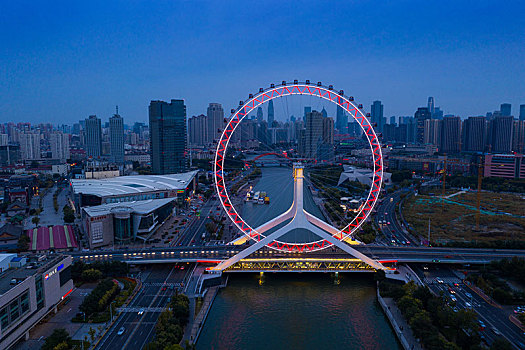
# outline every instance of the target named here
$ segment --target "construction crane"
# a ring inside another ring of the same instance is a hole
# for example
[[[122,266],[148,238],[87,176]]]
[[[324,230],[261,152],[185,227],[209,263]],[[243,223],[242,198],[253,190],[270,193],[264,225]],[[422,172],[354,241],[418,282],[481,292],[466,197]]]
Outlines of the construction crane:
[[[479,157],[478,166],[478,177],[477,200],[476,198],[477,204],[476,227],[476,230],[479,230],[480,212],[480,201],[482,184],[483,170],[483,162],[481,154]]]

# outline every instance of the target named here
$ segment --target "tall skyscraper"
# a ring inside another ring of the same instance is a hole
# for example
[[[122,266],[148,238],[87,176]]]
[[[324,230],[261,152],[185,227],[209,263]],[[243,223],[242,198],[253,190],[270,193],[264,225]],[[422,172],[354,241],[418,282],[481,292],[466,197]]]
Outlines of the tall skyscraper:
[[[483,152],[485,149],[487,134],[487,122],[485,116],[480,116],[478,117],[470,117],[464,121],[464,128],[463,132],[464,136],[464,145],[463,150],[467,151],[476,152]]]
[[[66,134],[59,131],[50,134],[50,143],[52,158],[54,159],[58,159],[63,162],[70,158],[70,149],[69,134]]]
[[[198,116],[194,116],[189,119],[188,123],[189,145],[202,146],[207,143],[208,127],[208,121],[206,115],[202,114]]]
[[[325,109],[323,105],[323,108],[321,112],[322,116],[325,118],[329,117],[328,116],[326,109]]]
[[[490,123],[491,147],[491,153],[510,153],[512,146],[512,138],[514,121],[511,116],[496,116]]]
[[[307,122],[306,121],[306,118],[307,114],[311,112],[312,111],[311,107],[307,106],[305,106],[304,109],[303,121]]]
[[[275,120],[274,107],[273,100],[270,100],[268,104],[268,125],[270,128],[273,127],[274,121]]]
[[[220,137],[223,130],[225,126],[224,115],[224,111],[222,105],[218,103],[210,103],[207,109],[207,117],[208,127],[207,134],[208,132],[207,143],[212,144],[214,140],[218,140]]]
[[[505,104],[501,104],[500,109],[501,115],[504,116],[511,116],[511,104],[507,103],[503,103]]]
[[[391,116],[389,122],[389,124],[394,125],[396,125],[396,118],[395,116]]]
[[[308,158],[317,158],[317,149],[320,142],[322,142],[323,136],[323,118],[321,113],[316,111],[306,113],[305,126],[305,145],[304,156]]]
[[[257,110],[257,116],[256,118],[258,123],[261,123],[262,122],[264,118],[263,115],[263,111],[262,107],[259,106]]]
[[[371,106],[371,122],[376,124],[377,125],[376,129],[377,131],[382,132],[383,128],[383,106],[381,102],[382,101],[374,101],[372,105]]]
[[[424,121],[424,144],[431,144],[440,147],[441,143],[441,120],[433,119],[428,119]]]
[[[523,154],[523,153],[525,149],[525,121],[521,120],[514,120],[513,132],[512,141],[512,151],[518,153]]]
[[[343,108],[338,105],[337,107],[336,118],[336,129],[340,132],[338,133],[346,134],[348,131],[348,118]]]
[[[430,97],[428,98],[427,107],[431,115],[432,116],[433,116],[435,112],[435,108],[434,99],[433,97]]]
[[[519,120],[524,121],[525,121],[525,104],[521,104],[520,107]]]
[[[416,130],[415,135],[415,142],[420,144],[424,143],[424,130],[425,120],[430,119],[431,119],[431,115],[427,107],[420,107],[415,113]]]
[[[30,133],[23,133],[19,135],[20,146],[21,160],[35,160],[41,158],[40,151],[41,151],[40,144],[40,134]]]
[[[110,154],[112,162],[119,164],[124,164],[124,126],[123,119],[118,113],[118,106],[116,113],[109,119],[110,149]]]
[[[446,153],[457,153],[461,151],[461,118],[457,116],[452,117],[444,117],[441,123],[441,146],[440,151]]]
[[[149,119],[150,139],[152,170],[153,174],[166,174],[183,172],[187,170],[187,156],[186,152],[187,138],[186,107],[183,100],[172,99],[170,103],[162,101],[151,101],[149,107]]]
[[[88,157],[99,158],[102,154],[102,141],[101,120],[94,115],[90,115],[88,119],[85,120],[85,134],[86,154]]]

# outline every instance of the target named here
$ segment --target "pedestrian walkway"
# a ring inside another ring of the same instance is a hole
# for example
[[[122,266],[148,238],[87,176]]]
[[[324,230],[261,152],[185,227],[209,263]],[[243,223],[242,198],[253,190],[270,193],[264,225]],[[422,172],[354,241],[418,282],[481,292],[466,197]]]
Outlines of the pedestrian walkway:
[[[220,287],[216,286],[208,289],[204,298],[203,303],[198,315],[195,318],[191,326],[191,329],[189,334],[190,338],[189,338],[192,343],[195,343],[199,335],[205,320],[208,314],[214,299],[218,292]]]
[[[419,342],[414,336],[410,327],[401,312],[398,308],[395,302],[392,298],[382,298],[379,294],[378,290],[378,299],[382,307],[390,321],[392,326],[402,345],[405,350],[423,350],[423,348]]]

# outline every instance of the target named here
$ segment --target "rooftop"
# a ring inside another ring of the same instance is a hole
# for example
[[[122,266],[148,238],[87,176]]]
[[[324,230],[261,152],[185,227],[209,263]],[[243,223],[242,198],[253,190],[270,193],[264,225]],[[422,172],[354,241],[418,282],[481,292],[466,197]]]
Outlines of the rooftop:
[[[155,175],[122,176],[118,177],[103,179],[75,179],[71,180],[72,189],[74,193],[78,193],[94,195],[99,197],[136,194],[159,191],[182,190],[186,188],[198,172],[195,170],[189,172],[177,174]]]
[[[118,208],[129,209],[134,213],[141,214],[148,214],[157,209],[170,202],[175,200],[177,198],[166,198],[162,199],[155,199],[139,201],[117,203],[113,203],[105,204],[97,206],[85,207],[83,209],[89,217],[93,217],[110,214],[114,210]]]
[[[42,273],[65,257],[61,255],[52,255],[43,261],[39,262],[38,261],[33,263],[33,267],[30,269],[26,266],[19,268],[11,268],[0,274],[0,297],[7,292],[16,285],[11,284],[11,279],[16,279],[20,282],[24,280],[28,277],[38,273]]]

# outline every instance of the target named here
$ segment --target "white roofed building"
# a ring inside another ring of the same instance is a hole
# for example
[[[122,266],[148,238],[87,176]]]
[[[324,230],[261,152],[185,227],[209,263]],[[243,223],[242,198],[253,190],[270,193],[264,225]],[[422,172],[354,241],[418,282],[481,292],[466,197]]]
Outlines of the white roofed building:
[[[75,203],[78,208],[106,204],[149,200],[150,199],[176,198],[181,201],[185,198],[192,196],[196,188],[196,179],[197,170],[178,174],[154,175],[120,176],[111,178],[101,179],[72,179],[70,184]]]

